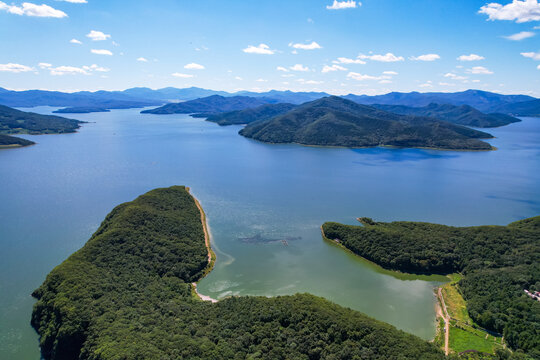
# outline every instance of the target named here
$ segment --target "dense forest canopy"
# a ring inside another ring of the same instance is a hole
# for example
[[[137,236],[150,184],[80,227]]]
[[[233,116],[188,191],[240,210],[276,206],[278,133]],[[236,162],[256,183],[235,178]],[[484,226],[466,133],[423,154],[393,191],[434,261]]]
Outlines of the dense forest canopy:
[[[361,219],[364,226],[354,226],[335,223],[324,223],[323,228],[324,235],[329,239],[338,241],[353,252],[378,264],[385,268],[406,272],[447,274],[460,271],[466,276],[458,284],[467,302],[467,309],[472,319],[485,328],[503,334],[507,343],[514,349],[522,349],[534,357],[540,357],[540,303],[527,296],[523,290],[540,290],[540,216],[501,226],[455,227],[427,223],[405,222],[379,223],[367,218]]]
[[[207,117],[207,121],[214,122],[220,125],[239,125],[248,124],[256,121],[269,119],[275,116],[283,114],[293,109],[296,105],[285,103],[280,103],[276,104],[267,104],[259,106],[259,107],[211,115]]]
[[[72,133],[78,129],[83,122],[52,115],[43,115],[30,112],[21,111],[5,106],[0,105],[0,133],[5,134],[49,134]]]
[[[490,134],[431,118],[408,115],[401,115],[388,112],[338,97],[334,96],[324,98],[303,104],[284,114],[269,119],[252,122],[240,131],[241,135],[261,141],[272,143],[296,143],[306,145],[355,147],[393,146],[400,147],[420,147],[459,150],[492,150],[491,145],[478,139],[492,137]]]
[[[200,301],[192,296],[190,283],[199,279],[208,264],[208,259],[200,213],[193,198],[183,186],[152,190],[131,202],[117,206],[105,219],[86,245],[53,270],[33,295],[37,298],[32,317],[32,324],[39,334],[43,357],[48,360],[105,359],[375,359],[444,359],[444,354],[432,344],[355,311],[344,308],[312,295],[281,296],[276,298],[256,297],[233,297],[214,303]]]

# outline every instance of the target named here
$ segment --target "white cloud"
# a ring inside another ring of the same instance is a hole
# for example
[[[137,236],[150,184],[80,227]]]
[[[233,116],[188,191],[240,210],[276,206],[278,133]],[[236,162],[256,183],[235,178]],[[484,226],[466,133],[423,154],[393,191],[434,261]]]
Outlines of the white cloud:
[[[56,0],[59,1],[63,1],[71,3],[76,3],[78,4],[87,3],[87,0]]]
[[[86,36],[92,40],[93,41],[102,41],[106,40],[111,37],[111,35],[103,33],[104,32],[93,30],[91,30]]]
[[[89,71],[105,72],[109,72],[110,70],[110,69],[98,66],[99,65],[94,64],[90,66],[83,66],[83,69]]]
[[[184,66],[185,69],[194,70],[202,70],[206,68],[202,65],[195,63],[189,63]]]
[[[482,56],[475,54],[472,54],[468,55],[462,55],[457,58],[457,60],[462,61],[477,61],[486,59]]]
[[[255,81],[257,82],[267,82],[268,80],[260,78]]]
[[[431,81],[429,81],[425,83],[420,85],[419,86],[423,88],[430,88],[434,86],[431,83]]]
[[[362,60],[358,59],[352,59],[344,57],[339,57],[338,59],[333,61],[333,63],[337,64],[341,63],[342,64],[366,64],[366,62]]]
[[[95,64],[88,66],[77,67],[71,66],[62,66],[54,67],[50,64],[46,63],[40,63],[39,67],[43,69],[49,70],[51,75],[55,76],[70,75],[91,75],[92,72],[109,72],[110,69],[99,66]]]
[[[45,17],[62,18],[67,17],[67,14],[60,10],[55,9],[49,6],[44,4],[38,5],[32,3],[24,2],[22,6],[8,5],[0,0],[0,10],[4,10],[10,13],[18,15],[23,15],[35,17]]]
[[[369,80],[381,80],[390,79],[390,76],[385,75],[379,76],[375,76],[357,73],[358,72],[349,72],[347,75],[348,78],[352,78],[352,79],[360,81]]]
[[[356,5],[360,6],[362,5],[359,1],[357,5],[357,2],[353,0],[348,0],[342,1],[334,0],[332,4],[325,7],[330,10],[337,10],[344,9],[355,8],[358,6]]]
[[[465,70],[469,73],[474,74],[482,74],[486,75],[493,74],[493,72],[482,66],[478,66]]]
[[[479,13],[488,15],[488,20],[494,21],[495,20],[505,20],[516,21],[516,23],[520,23],[532,21],[540,21],[540,3],[536,0],[513,0],[512,2],[504,6],[498,3],[490,3],[480,8]]]
[[[308,50],[320,49],[322,48],[317,42],[313,41],[309,44],[305,44],[297,43],[296,44],[290,43],[289,46],[295,48],[295,49]]]
[[[540,65],[539,66],[538,64],[537,69],[540,70]]]
[[[301,64],[295,64],[295,65],[290,67],[289,69],[293,71],[299,71],[304,72],[309,71],[309,68],[304,66]]]
[[[465,80],[468,78],[466,77],[457,75],[453,73],[446,73],[444,76],[444,77],[453,79],[454,80]]]
[[[325,82],[323,81],[309,80],[301,79],[297,79],[296,81],[301,83],[304,84],[308,84],[310,85],[321,84]]]
[[[77,67],[69,66],[61,66],[54,68],[50,68],[50,74],[53,75],[57,76],[64,75],[75,75],[79,74],[84,75],[89,75],[89,74],[85,69]]]
[[[540,60],[540,52],[523,52],[525,53],[521,53],[521,55],[527,58],[530,58],[534,60]]]
[[[454,86],[456,85],[452,83],[440,82],[439,81],[439,85],[442,86]]]
[[[440,56],[437,54],[426,54],[416,57],[412,57],[409,59],[416,61],[429,61],[427,62],[434,61],[440,59]]]
[[[103,49],[91,49],[91,53],[99,55],[106,55],[111,56],[114,54],[111,51]]]
[[[326,73],[336,71],[344,71],[348,70],[348,69],[342,66],[335,64],[331,65],[333,66],[324,65],[323,70],[322,68],[322,73]]]
[[[394,71],[383,71],[383,74],[388,75],[398,75],[398,73]]]
[[[392,83],[392,81],[387,79],[383,79],[385,80],[380,80],[379,83],[382,84],[387,84]]]
[[[6,64],[0,64],[0,72],[9,72],[16,73],[33,71],[34,69],[31,67],[19,64],[13,63],[10,63]]]
[[[244,79],[238,76],[235,77],[236,80],[240,80],[240,81]]]
[[[82,42],[74,38],[70,40],[70,43],[75,44],[82,44]]]
[[[290,71],[286,68],[282,66],[278,66],[276,69],[277,71],[288,72]]]
[[[395,62],[402,61],[405,59],[404,58],[400,56],[396,56],[392,53],[388,53],[384,55],[377,55],[379,54],[373,55],[366,55],[362,54],[358,56],[358,58],[363,59],[368,59],[373,61],[386,62]]]
[[[191,78],[194,76],[190,74],[186,74],[175,72],[177,73],[173,73],[172,76],[180,78]]]
[[[148,62],[148,61],[147,59],[143,57],[140,57],[136,59],[137,61],[142,62]]]
[[[523,31],[521,32],[507,36],[502,36],[506,39],[515,41],[519,41],[535,36],[535,33],[533,32],[527,31]]]
[[[275,50],[271,50],[268,45],[262,43],[257,46],[254,46],[250,45],[246,48],[242,50],[243,52],[253,54],[260,54],[271,55],[275,53]]]

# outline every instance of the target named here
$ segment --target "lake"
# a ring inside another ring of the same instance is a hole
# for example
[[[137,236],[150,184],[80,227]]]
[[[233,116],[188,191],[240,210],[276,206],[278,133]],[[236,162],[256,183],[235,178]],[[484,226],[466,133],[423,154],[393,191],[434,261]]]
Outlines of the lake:
[[[488,131],[497,137],[489,141],[500,150],[488,152],[462,152],[380,148],[364,149],[345,149],[263,144],[238,136],[239,126],[223,127],[184,115],[141,115],[136,108],[105,113],[68,115],[73,118],[88,121],[77,134],[22,136],[39,144],[27,148],[0,150],[0,340],[0,359],[39,359],[38,337],[29,324],[34,301],[30,295],[43,281],[50,270],[83,245],[113,207],[157,187],[186,184],[200,201],[208,217],[217,258],[215,269],[199,284],[199,292],[215,298],[237,295],[261,295],[268,296],[309,292],[362,312],[426,339],[432,338],[435,330],[434,290],[445,278],[402,276],[383,270],[321,239],[320,226],[324,221],[337,221],[355,225],[357,217],[370,217],[377,221],[407,220],[436,222],[451,225],[503,224],[540,214],[540,118],[526,118],[523,122]],[[39,107],[31,110],[48,115],[55,108]]]

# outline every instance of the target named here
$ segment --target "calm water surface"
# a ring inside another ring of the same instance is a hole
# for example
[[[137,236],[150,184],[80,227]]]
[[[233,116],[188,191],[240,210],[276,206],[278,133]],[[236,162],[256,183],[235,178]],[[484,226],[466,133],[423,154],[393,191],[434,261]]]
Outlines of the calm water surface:
[[[357,216],[368,216],[380,221],[407,220],[438,222],[453,225],[507,224],[512,221],[540,214],[540,119],[529,118],[520,123],[488,131],[498,137],[491,142],[500,149],[492,152],[453,152],[412,149],[330,149],[257,143],[237,135],[238,127],[223,127],[183,115],[140,115],[138,110],[116,110],[109,113],[74,115],[70,117],[88,121],[78,134],[26,136],[39,144],[28,148],[0,150],[0,359],[39,359],[38,338],[29,324],[33,300],[29,294],[43,282],[47,273],[85,243],[112,207],[157,187],[184,184],[199,198],[208,216],[218,260],[215,269],[199,285],[200,293],[218,298],[233,295],[276,295],[309,292],[360,311],[427,339],[434,335],[434,287],[440,284],[441,278],[400,277],[380,269],[322,240],[319,227],[325,220],[354,224]],[[40,107],[32,111],[50,113],[54,108]]]

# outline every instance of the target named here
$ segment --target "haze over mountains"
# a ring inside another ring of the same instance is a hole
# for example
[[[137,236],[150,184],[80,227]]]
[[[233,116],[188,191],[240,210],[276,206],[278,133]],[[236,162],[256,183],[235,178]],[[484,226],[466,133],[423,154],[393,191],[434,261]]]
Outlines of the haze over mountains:
[[[53,106],[60,107],[95,107],[103,109],[133,108],[151,106],[158,106],[171,102],[187,101],[214,95],[226,97],[235,96],[245,96],[268,99],[264,103],[274,102],[300,104],[331,95],[323,92],[298,92],[273,90],[259,93],[243,91],[234,93],[205,89],[194,87],[179,89],[172,87],[154,90],[147,88],[133,88],[120,91],[106,91],[65,93],[56,91],[35,90],[19,91],[13,91],[0,88],[0,104],[13,107]],[[469,105],[482,112],[498,112],[522,116],[531,116],[540,114],[540,100],[526,95],[505,95],[478,90],[468,90],[463,92],[449,93],[422,93],[414,92],[406,93],[392,92],[387,94],[374,96],[350,94],[342,97],[363,104],[400,105],[418,107],[426,106],[432,103],[456,105]]]

